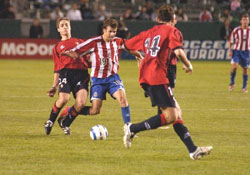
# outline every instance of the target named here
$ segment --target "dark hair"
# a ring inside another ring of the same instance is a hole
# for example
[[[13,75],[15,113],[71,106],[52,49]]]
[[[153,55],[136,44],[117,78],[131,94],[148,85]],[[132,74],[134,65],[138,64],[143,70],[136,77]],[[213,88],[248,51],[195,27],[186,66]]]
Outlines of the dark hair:
[[[118,28],[118,24],[117,20],[113,19],[107,19],[103,21],[102,29],[106,29],[109,25],[111,28]]]
[[[245,12],[243,14],[242,12],[240,19],[242,19],[244,17],[249,17],[249,14]]]
[[[58,29],[59,27],[59,25],[62,20],[65,20],[69,22],[70,24],[70,19],[66,17],[64,17],[57,19],[56,26]]]
[[[169,5],[163,5],[158,9],[158,13],[157,15],[159,20],[165,22],[170,22],[172,19],[174,15],[174,9]]]

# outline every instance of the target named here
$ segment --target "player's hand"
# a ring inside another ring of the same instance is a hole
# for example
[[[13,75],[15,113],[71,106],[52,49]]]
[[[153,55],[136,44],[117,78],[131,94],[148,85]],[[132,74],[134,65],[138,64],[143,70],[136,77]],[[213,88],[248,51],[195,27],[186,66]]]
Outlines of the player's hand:
[[[61,55],[70,57],[74,59],[80,58],[79,57],[79,55],[74,51],[64,51],[66,52],[62,52]]]
[[[56,87],[54,87],[50,88],[47,92],[47,95],[50,97],[54,97],[54,96],[56,92]]]
[[[141,62],[144,58],[140,53],[139,56],[135,56],[136,60],[137,60],[138,66],[139,67]]]
[[[193,68],[192,64],[190,62],[190,65],[188,67],[184,65],[183,66],[183,70],[187,73],[192,74]]]

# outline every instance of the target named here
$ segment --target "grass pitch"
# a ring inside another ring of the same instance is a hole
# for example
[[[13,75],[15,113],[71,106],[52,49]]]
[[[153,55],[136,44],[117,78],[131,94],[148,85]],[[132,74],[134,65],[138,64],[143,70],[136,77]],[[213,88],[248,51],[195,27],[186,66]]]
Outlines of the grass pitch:
[[[190,159],[187,151],[183,144],[174,132],[171,125],[166,131],[160,129],[139,133],[137,138],[133,141],[131,149],[125,149],[122,142],[123,132],[123,124],[119,104],[109,97],[104,103],[101,114],[94,116],[79,116],[71,127],[72,136],[65,136],[57,124],[54,125],[51,135],[47,136],[44,131],[44,123],[48,118],[52,105],[57,97],[52,98],[46,97],[46,91],[51,87],[53,76],[53,61],[14,60],[0,60],[0,175],[53,174],[71,174],[94,175],[104,174],[115,175],[223,175],[245,175],[250,173],[250,93],[246,94],[241,93],[242,78],[240,68],[236,80],[236,86],[233,92],[228,92],[230,62],[193,62],[194,70],[193,75],[188,75],[181,71],[181,64],[178,65],[177,81],[175,95],[182,109],[184,121],[189,130],[196,145],[201,146],[212,145],[214,148],[211,155],[199,161],[194,161]],[[138,69],[135,61],[121,61],[120,75],[125,85],[127,97],[130,105],[133,122],[138,122],[155,115],[157,109],[151,107],[149,99],[144,99],[143,92],[138,83]],[[101,124],[107,127],[110,135],[106,141],[92,141],[89,136],[89,129],[96,124]],[[72,97],[70,105],[74,102]]]

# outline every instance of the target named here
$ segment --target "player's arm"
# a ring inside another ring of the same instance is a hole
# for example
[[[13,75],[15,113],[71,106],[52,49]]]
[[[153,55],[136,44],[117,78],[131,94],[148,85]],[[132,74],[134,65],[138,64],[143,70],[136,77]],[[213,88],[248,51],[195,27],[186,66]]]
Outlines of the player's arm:
[[[76,59],[80,58],[80,56],[76,51],[70,50],[68,51],[62,52],[61,54],[62,56],[66,56],[70,57],[74,59]]]
[[[229,43],[229,53],[228,53],[231,58],[232,55],[232,48],[234,44],[234,35],[235,29],[234,29],[231,34],[230,36]]]
[[[47,92],[47,93],[49,97],[53,97],[55,95],[57,88],[57,87],[59,83],[59,73],[55,72],[54,74],[54,78],[53,81],[52,86]]]
[[[75,47],[72,49],[68,51],[62,52],[61,55],[67,56],[72,58],[74,59],[78,59],[82,57],[84,55],[88,54],[93,48],[95,44],[96,43],[91,41],[93,40],[89,39],[79,44]]]
[[[179,49],[175,49],[174,52],[178,59],[181,60],[184,65],[183,67],[187,73],[192,73],[193,69],[193,67],[191,63],[188,59],[183,49],[181,48],[177,48]]]
[[[57,49],[57,45],[56,45],[53,50],[53,54],[54,66],[54,75],[53,82],[51,88],[47,91],[47,95],[50,97],[53,97],[55,95],[57,86],[58,86],[59,82],[59,78],[60,64],[60,54],[58,53],[56,47]]]

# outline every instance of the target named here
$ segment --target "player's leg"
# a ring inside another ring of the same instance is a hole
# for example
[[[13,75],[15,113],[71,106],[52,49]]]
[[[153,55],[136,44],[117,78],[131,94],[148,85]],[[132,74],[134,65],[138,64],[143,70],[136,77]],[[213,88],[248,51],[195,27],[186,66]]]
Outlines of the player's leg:
[[[235,83],[235,81],[236,71],[239,64],[239,51],[233,51],[233,55],[231,61],[230,77],[229,91],[232,91],[234,87]]]
[[[85,106],[87,99],[88,93],[88,89],[89,75],[87,70],[70,69],[72,70],[66,70],[68,78],[67,84],[68,84],[70,92],[71,90],[75,99],[75,103],[71,108],[67,108],[66,106],[66,110],[68,110],[66,114],[65,114],[64,110],[61,114],[59,119],[58,120],[59,126],[61,127],[64,132],[64,134],[69,135],[70,133],[70,129],[69,127],[70,125],[77,116],[80,110]]]
[[[119,103],[121,108],[122,116],[124,123],[128,123],[131,122],[130,107],[129,107],[125,92],[125,90],[124,89],[120,89],[118,90],[114,93],[113,94],[112,96],[116,98]]]
[[[174,92],[175,85],[176,81],[176,72],[177,68],[176,65],[169,65],[168,71],[167,73],[167,77],[169,81],[169,82],[168,86],[170,87],[172,92]],[[163,113],[162,112],[159,106],[157,106],[157,113],[159,114]]]
[[[184,123],[182,119],[182,115],[180,114],[182,114],[181,109],[177,101],[176,102],[176,107],[178,114],[177,120],[173,123],[173,127],[176,133],[180,138],[187,148],[189,152],[189,153],[193,153],[197,148],[197,147],[193,142],[190,134],[186,126],[184,126]]]
[[[128,102],[126,96],[125,89],[123,83],[118,74],[116,74],[111,76],[110,75],[108,86],[108,91],[111,96],[112,97],[116,99],[119,103],[121,108],[122,118],[124,122],[125,123],[129,123],[131,121],[130,108],[128,104]]]
[[[76,94],[75,104],[71,107],[70,108],[66,108],[67,112],[67,115],[64,117],[62,116],[63,114],[60,116],[63,121],[63,125],[66,127],[70,127],[71,124],[75,119],[78,115],[78,114],[85,105],[87,100],[88,95],[88,91],[86,89],[83,89],[79,90]]]
[[[240,57],[240,64],[243,70],[242,78],[243,80],[242,88],[242,92],[246,93],[247,92],[248,92],[247,88],[248,80],[248,74],[249,58],[249,52],[247,51],[242,51]]]
[[[184,124],[182,117],[182,112],[180,107],[177,101],[176,102],[176,108],[178,112],[178,116],[177,120],[173,123],[173,127],[176,133],[185,145],[189,152],[190,158],[194,160],[200,159],[202,157],[208,155],[211,151],[213,147],[212,146],[198,147],[193,143],[191,136],[187,128]]]
[[[247,92],[248,92],[247,88],[248,80],[248,68],[246,67],[247,68],[243,68],[243,81],[242,92],[246,93]]]
[[[47,135],[49,135],[56,119],[62,108],[69,100],[70,98],[70,94],[68,93],[63,92],[59,92],[59,97],[53,105],[49,118],[45,124],[45,131]]]
[[[142,131],[155,129],[161,126],[167,125],[172,123],[175,122],[178,116],[178,112],[177,112],[175,104],[175,100],[172,93],[171,88],[166,85],[161,85],[151,86],[144,84],[142,86],[144,90],[146,90],[149,94],[151,100],[152,106],[156,106],[156,105],[161,107],[162,114],[158,114],[147,119],[147,120],[134,124],[125,124],[124,127],[124,143],[125,147],[129,148],[131,146],[131,142],[134,135]]]
[[[99,83],[95,81],[91,83],[92,84],[90,92],[90,100],[92,104],[92,106],[86,106],[78,113],[81,115],[95,115],[99,114],[102,106],[102,101],[105,100],[106,100],[106,94],[107,90],[106,89],[106,85],[99,82]]]

